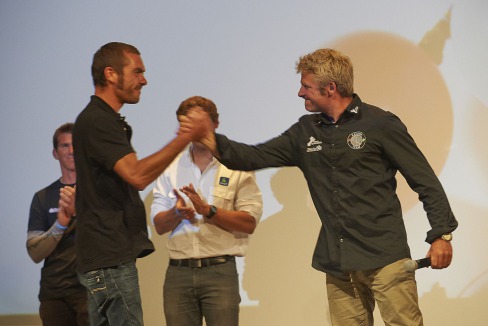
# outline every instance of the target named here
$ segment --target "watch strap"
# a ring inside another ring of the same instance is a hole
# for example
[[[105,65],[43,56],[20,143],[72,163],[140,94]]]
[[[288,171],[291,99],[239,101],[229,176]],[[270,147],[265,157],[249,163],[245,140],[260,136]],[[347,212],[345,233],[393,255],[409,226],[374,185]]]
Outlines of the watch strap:
[[[209,213],[206,217],[209,219],[210,219],[216,214],[217,210],[217,209],[214,205],[210,205],[210,208]]]

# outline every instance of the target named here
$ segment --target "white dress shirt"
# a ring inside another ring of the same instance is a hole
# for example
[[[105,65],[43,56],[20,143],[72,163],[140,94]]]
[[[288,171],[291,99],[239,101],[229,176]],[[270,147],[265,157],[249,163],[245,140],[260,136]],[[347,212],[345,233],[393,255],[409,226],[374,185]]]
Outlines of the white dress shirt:
[[[151,221],[160,212],[169,210],[175,206],[176,198],[172,189],[179,189],[192,183],[196,191],[204,201],[221,209],[247,212],[259,222],[262,214],[262,196],[256,182],[254,172],[247,172],[230,170],[223,165],[214,158],[203,172],[193,162],[189,145],[158,178],[153,193],[154,198],[151,208]],[[249,235],[241,232],[231,232],[206,222],[203,216],[195,213],[195,218],[190,221],[185,219],[171,232],[167,245],[171,259],[201,258],[225,255],[244,256],[248,247]],[[180,191],[181,196],[185,199],[187,206],[191,207],[193,203]]]

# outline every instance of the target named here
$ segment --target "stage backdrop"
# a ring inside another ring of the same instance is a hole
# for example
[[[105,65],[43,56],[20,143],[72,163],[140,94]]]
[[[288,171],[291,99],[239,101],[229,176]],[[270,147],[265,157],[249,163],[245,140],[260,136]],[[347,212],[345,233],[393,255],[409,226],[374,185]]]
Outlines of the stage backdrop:
[[[220,111],[220,131],[233,139],[249,143],[257,143],[278,135],[305,113],[303,100],[297,97],[300,76],[295,73],[295,63],[300,56],[322,47],[335,47],[350,56],[355,66],[355,89],[364,101],[394,112],[404,121],[443,183],[460,226],[454,234],[454,259],[451,267],[445,270],[422,269],[417,272],[420,301],[427,325],[480,325],[488,319],[488,260],[484,250],[488,247],[488,138],[484,133],[488,120],[488,19],[488,2],[484,0],[419,1],[353,0],[336,2],[321,0],[282,1],[276,0],[126,1],[2,0],[0,4],[0,86],[1,214],[3,225],[0,230],[0,325],[37,325],[37,297],[41,265],[33,263],[26,253],[25,244],[29,206],[34,193],[59,178],[59,166],[50,153],[53,130],[63,123],[74,120],[93,92],[90,69],[93,54],[101,45],[111,41],[121,41],[136,45],[142,54],[149,83],[143,90],[140,104],[125,106],[121,112],[134,128],[133,144],[141,158],[149,155],[167,143],[177,128],[175,111],[180,102],[189,96],[200,95],[213,99]],[[239,261],[241,276],[241,325],[248,326],[329,325],[324,275],[310,268],[312,253],[319,228],[319,221],[300,171],[294,168],[260,170],[256,175],[264,197],[264,215],[252,239],[247,258]],[[166,236],[158,236],[148,221],[157,252],[138,262],[146,325],[164,325],[162,306],[162,284],[167,263]],[[399,175],[399,190],[413,258],[423,258],[429,247],[424,241],[429,225],[417,197]],[[140,194],[149,208],[151,185]],[[377,313],[376,324],[383,325]]]

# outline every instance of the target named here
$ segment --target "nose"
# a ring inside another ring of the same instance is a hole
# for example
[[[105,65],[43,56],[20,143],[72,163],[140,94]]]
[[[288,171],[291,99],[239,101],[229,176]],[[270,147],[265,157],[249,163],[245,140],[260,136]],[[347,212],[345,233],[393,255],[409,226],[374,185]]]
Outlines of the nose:
[[[145,74],[142,74],[142,78],[140,83],[144,86],[148,84],[148,82],[144,75]]]
[[[302,98],[304,97],[304,90],[303,86],[301,86],[298,92],[298,96]]]

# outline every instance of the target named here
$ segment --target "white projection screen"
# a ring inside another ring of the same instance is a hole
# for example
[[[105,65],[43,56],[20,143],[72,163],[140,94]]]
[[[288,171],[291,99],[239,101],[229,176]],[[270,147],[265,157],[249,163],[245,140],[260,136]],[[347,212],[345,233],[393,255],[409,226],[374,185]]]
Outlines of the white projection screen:
[[[488,0],[419,1],[371,0],[328,1],[324,0],[178,0],[114,1],[2,0],[0,4],[1,80],[0,92],[1,204],[2,226],[0,230],[0,325],[40,325],[37,300],[41,265],[31,261],[25,247],[29,206],[34,193],[60,177],[59,166],[52,156],[52,134],[59,125],[74,120],[93,93],[90,67],[93,54],[102,45],[113,40],[134,44],[141,51],[149,84],[144,88],[140,104],[124,106],[121,112],[134,129],[133,144],[140,158],[157,151],[174,136],[177,126],[175,111],[180,102],[189,96],[200,95],[213,99],[220,111],[220,132],[235,140],[255,144],[279,135],[305,113],[303,102],[297,95],[300,79],[294,66],[300,56],[322,47],[335,47],[350,56],[355,67],[355,90],[364,101],[394,112],[404,121],[443,183],[460,226],[453,236],[454,257],[452,265],[446,270],[421,269],[416,272],[421,307],[426,325],[483,325],[488,319],[488,195],[488,138],[483,131],[488,122]],[[319,221],[300,171],[294,168],[261,170],[256,173],[264,197],[264,214],[251,242],[247,257],[239,261],[241,280],[241,326],[330,325],[324,275],[311,267],[312,253],[319,229]],[[145,325],[165,325],[162,304],[162,285],[167,264],[166,236],[158,236],[148,219],[151,236],[157,249],[155,253],[138,261]],[[413,258],[424,258],[430,246],[424,241],[429,225],[421,203],[398,174],[400,195]],[[140,193],[149,211],[152,185]],[[377,310],[374,325],[384,325]]]

